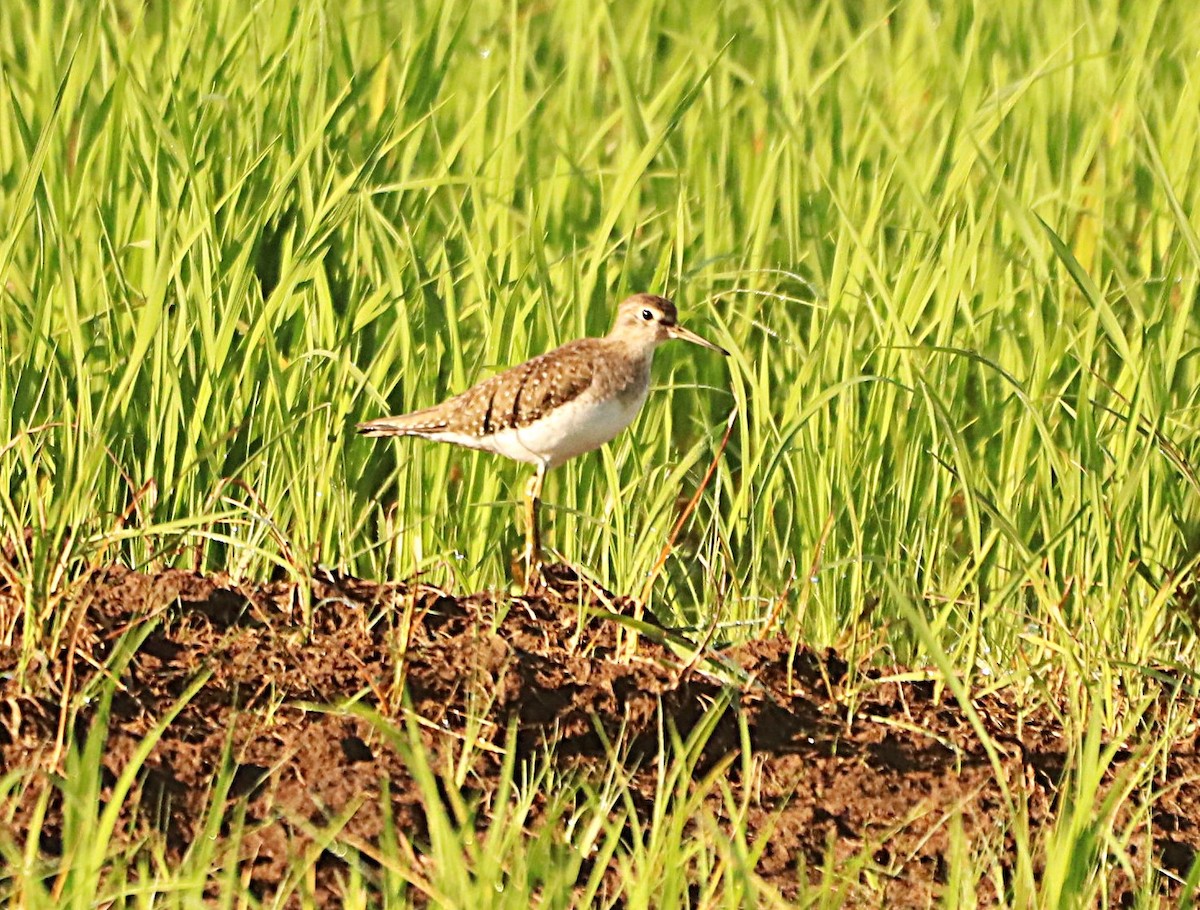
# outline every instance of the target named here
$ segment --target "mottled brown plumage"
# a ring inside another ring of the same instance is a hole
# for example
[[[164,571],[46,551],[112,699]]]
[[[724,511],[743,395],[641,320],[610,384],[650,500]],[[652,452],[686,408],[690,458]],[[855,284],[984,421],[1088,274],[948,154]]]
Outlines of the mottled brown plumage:
[[[391,435],[407,431],[415,436],[440,431],[458,432],[477,437],[484,437],[501,430],[528,426],[549,411],[578,397],[594,383],[596,364],[604,357],[600,347],[603,339],[583,338],[485,379],[462,393],[434,406],[403,415],[361,425],[360,430],[369,435]]]

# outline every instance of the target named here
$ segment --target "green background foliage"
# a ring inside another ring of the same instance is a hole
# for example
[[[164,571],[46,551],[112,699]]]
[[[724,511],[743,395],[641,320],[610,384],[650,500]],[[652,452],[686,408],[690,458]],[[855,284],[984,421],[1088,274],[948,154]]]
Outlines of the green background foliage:
[[[738,411],[732,440],[654,591],[658,604],[689,622],[761,619],[781,599],[787,627],[826,643],[859,625],[894,627],[884,638],[907,658],[918,645],[903,605],[917,607],[963,669],[1055,660],[1063,647],[1142,660],[1158,649],[1178,572],[1195,552],[1196,233],[1197,14],[1190,4],[1024,3],[998,5],[884,4],[371,4],[7,4],[1,17],[0,172],[1,399],[0,493],[8,529],[34,529],[26,560],[35,610],[66,566],[102,557],[300,576],[318,561],[385,578],[423,571],[453,586],[503,585],[519,540],[513,505],[523,469],[498,459],[413,441],[375,444],[353,437],[353,421],[430,404],[502,366],[607,325],[620,296],[644,288],[676,296],[687,322],[735,352],[728,362],[678,345],[660,352],[655,395],[630,433],[554,473],[549,490],[552,544],[613,588],[637,591],[715,452],[727,414]]]
[[[641,289],[673,295],[686,323],[734,352],[728,360],[676,344],[660,351],[653,396],[633,428],[604,449],[554,471],[547,490],[550,544],[609,588],[638,593],[711,461],[719,464],[650,593],[653,606],[683,625],[722,624],[720,638],[763,632],[771,614],[794,639],[939,667],[1032,698],[1066,692],[1077,725],[1128,730],[1154,680],[1146,667],[1195,665],[1196,646],[1186,609],[1199,538],[1196,401],[1200,6],[1183,2],[664,2],[224,2],[0,3],[0,519],[15,548],[23,614],[3,617],[5,644],[23,627],[26,654],[63,633],[62,584],[84,567],[108,560],[302,578],[319,562],[378,578],[426,577],[459,590],[506,585],[520,539],[515,504],[525,469],[492,457],[417,441],[369,442],[352,434],[355,421],[431,404],[502,367],[581,334],[604,332],[620,297]],[[728,449],[716,451],[730,412],[737,412]]]

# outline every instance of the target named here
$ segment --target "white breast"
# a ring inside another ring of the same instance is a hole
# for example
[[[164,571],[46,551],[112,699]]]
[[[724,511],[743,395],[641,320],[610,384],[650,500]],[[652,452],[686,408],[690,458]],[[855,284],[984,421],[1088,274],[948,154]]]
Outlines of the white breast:
[[[443,440],[467,444],[520,461],[535,464],[545,461],[549,467],[554,467],[576,456],[597,448],[613,438],[631,423],[646,399],[645,388],[640,395],[618,396],[596,400],[585,394],[554,409],[541,419],[525,427],[502,430],[490,436],[467,443],[441,436]]]

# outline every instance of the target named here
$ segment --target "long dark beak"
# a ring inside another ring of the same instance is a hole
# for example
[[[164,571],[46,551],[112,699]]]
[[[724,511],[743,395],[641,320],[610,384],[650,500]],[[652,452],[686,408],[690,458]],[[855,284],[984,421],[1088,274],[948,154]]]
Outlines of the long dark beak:
[[[725,356],[729,356],[729,352],[712,342],[679,324],[666,327],[667,334],[672,338],[687,341],[720,353]]]

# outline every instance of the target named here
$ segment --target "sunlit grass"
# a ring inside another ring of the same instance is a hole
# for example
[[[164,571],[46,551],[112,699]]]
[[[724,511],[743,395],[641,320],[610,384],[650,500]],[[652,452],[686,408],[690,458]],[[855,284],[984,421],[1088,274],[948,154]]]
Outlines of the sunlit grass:
[[[1197,642],[1176,595],[1198,560],[1197,300],[1200,103],[1200,11],[1185,3],[807,3],[405,3],[109,3],[0,4],[0,527],[14,544],[19,613],[0,616],[0,643],[22,642],[21,667],[66,632],[65,593],[81,567],[105,559],[303,577],[319,562],[381,579],[424,575],[457,590],[507,586],[518,541],[515,501],[525,469],[494,458],[410,440],[382,443],[355,438],[354,421],[430,404],[499,368],[580,334],[605,332],[617,300],[636,289],[672,294],[686,322],[734,352],[729,361],[678,345],[660,351],[650,403],[627,434],[552,473],[548,487],[549,544],[614,590],[639,592],[736,409],[732,439],[650,595],[654,609],[686,626],[721,624],[718,640],[761,632],[772,614],[794,639],[949,669],[973,686],[1005,686],[1021,700],[1068,692],[1079,732],[1125,730],[1160,683],[1154,668],[1195,666]]]

